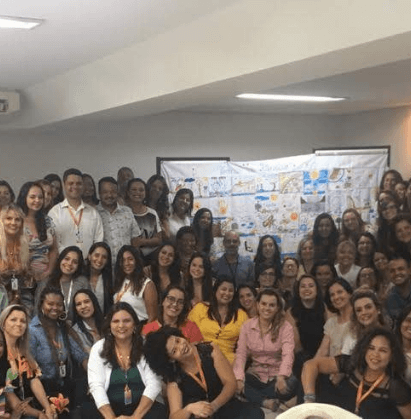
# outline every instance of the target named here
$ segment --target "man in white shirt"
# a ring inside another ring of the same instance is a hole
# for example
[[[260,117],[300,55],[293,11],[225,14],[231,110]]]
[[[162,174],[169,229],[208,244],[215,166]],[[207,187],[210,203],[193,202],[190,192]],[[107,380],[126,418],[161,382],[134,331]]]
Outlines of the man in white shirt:
[[[57,204],[49,211],[49,215],[54,221],[59,253],[68,246],[76,245],[81,249],[84,257],[87,257],[89,249],[94,242],[98,242],[103,240],[103,226],[101,218],[96,209],[82,201],[81,197],[83,188],[83,184],[82,173],[77,169],[72,168],[65,171],[63,177],[63,185],[66,199],[62,202]]]
[[[118,204],[118,182],[112,177],[105,177],[99,180],[98,187],[101,202],[96,207],[102,219],[104,234],[104,241],[110,246],[112,255],[112,262],[114,267],[118,252],[123,245],[131,245],[138,247],[138,239],[141,234],[140,229],[130,208],[122,205]]]

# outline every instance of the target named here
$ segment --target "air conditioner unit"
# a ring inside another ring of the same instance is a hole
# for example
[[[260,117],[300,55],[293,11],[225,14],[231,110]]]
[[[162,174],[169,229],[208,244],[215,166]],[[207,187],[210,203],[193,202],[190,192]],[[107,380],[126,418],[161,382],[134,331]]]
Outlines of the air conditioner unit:
[[[0,92],[0,119],[2,115],[8,115],[15,112],[20,110],[20,94],[17,92]]]

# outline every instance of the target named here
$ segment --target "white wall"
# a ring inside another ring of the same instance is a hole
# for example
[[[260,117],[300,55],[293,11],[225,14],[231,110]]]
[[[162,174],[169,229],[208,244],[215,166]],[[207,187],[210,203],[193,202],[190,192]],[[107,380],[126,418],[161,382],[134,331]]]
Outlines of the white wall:
[[[146,179],[156,171],[156,157],[229,157],[235,161],[259,160],[311,153],[313,148],[330,147],[392,145],[391,167],[396,168],[407,178],[411,175],[407,162],[411,149],[409,130],[411,119],[411,108],[398,108],[338,117],[286,115],[216,114],[176,112],[143,118],[130,122],[99,125],[92,123],[72,124],[68,126],[38,130],[4,132],[0,134],[0,177],[8,180],[17,191],[24,181],[39,178],[50,172],[63,173],[66,168],[75,167],[92,174],[96,181],[104,175],[115,175],[120,166],[130,166],[136,175]]]

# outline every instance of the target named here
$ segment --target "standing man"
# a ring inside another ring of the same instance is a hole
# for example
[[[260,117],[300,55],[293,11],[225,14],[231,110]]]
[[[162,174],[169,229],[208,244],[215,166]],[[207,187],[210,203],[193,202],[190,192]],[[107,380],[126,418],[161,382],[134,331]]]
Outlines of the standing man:
[[[141,234],[140,229],[130,208],[122,205],[118,205],[118,182],[112,177],[104,177],[99,180],[98,187],[100,202],[96,207],[101,217],[103,223],[104,237],[104,241],[110,246],[112,255],[112,262],[114,267],[118,252],[123,245],[129,245],[138,246],[138,239]]]
[[[254,286],[254,264],[249,258],[239,255],[240,237],[235,231],[229,231],[224,235],[223,245],[225,249],[225,253],[214,263],[213,270],[216,277],[225,276],[230,277],[233,281],[236,287],[245,284]]]
[[[82,173],[77,169],[72,168],[65,171],[63,177],[63,185],[66,199],[52,208],[48,214],[54,222],[59,253],[68,246],[76,245],[81,249],[84,257],[87,257],[89,249],[93,243],[103,240],[103,225],[99,214],[93,207],[83,202],[81,198],[83,187]]]
[[[410,261],[405,259],[403,256],[393,256],[388,263],[388,275],[391,281],[394,285],[387,296],[386,305],[387,310],[392,319],[396,322],[400,313],[407,305],[411,304],[411,276]]]

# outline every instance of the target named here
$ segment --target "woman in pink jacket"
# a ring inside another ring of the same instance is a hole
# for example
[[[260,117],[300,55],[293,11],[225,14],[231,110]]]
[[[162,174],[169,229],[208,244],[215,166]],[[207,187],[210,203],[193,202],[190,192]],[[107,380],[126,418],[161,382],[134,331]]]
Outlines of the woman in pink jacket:
[[[236,357],[234,365],[234,372],[237,382],[237,392],[245,396],[248,401],[257,403],[264,407],[276,411],[279,401],[287,401],[296,395],[298,381],[292,374],[292,369],[294,358],[294,338],[292,326],[286,321],[283,306],[283,301],[274,289],[264,289],[259,293],[257,300],[258,316],[251,319],[244,323],[241,330],[237,346]],[[251,358],[251,365],[245,374],[245,367],[247,358]]]

